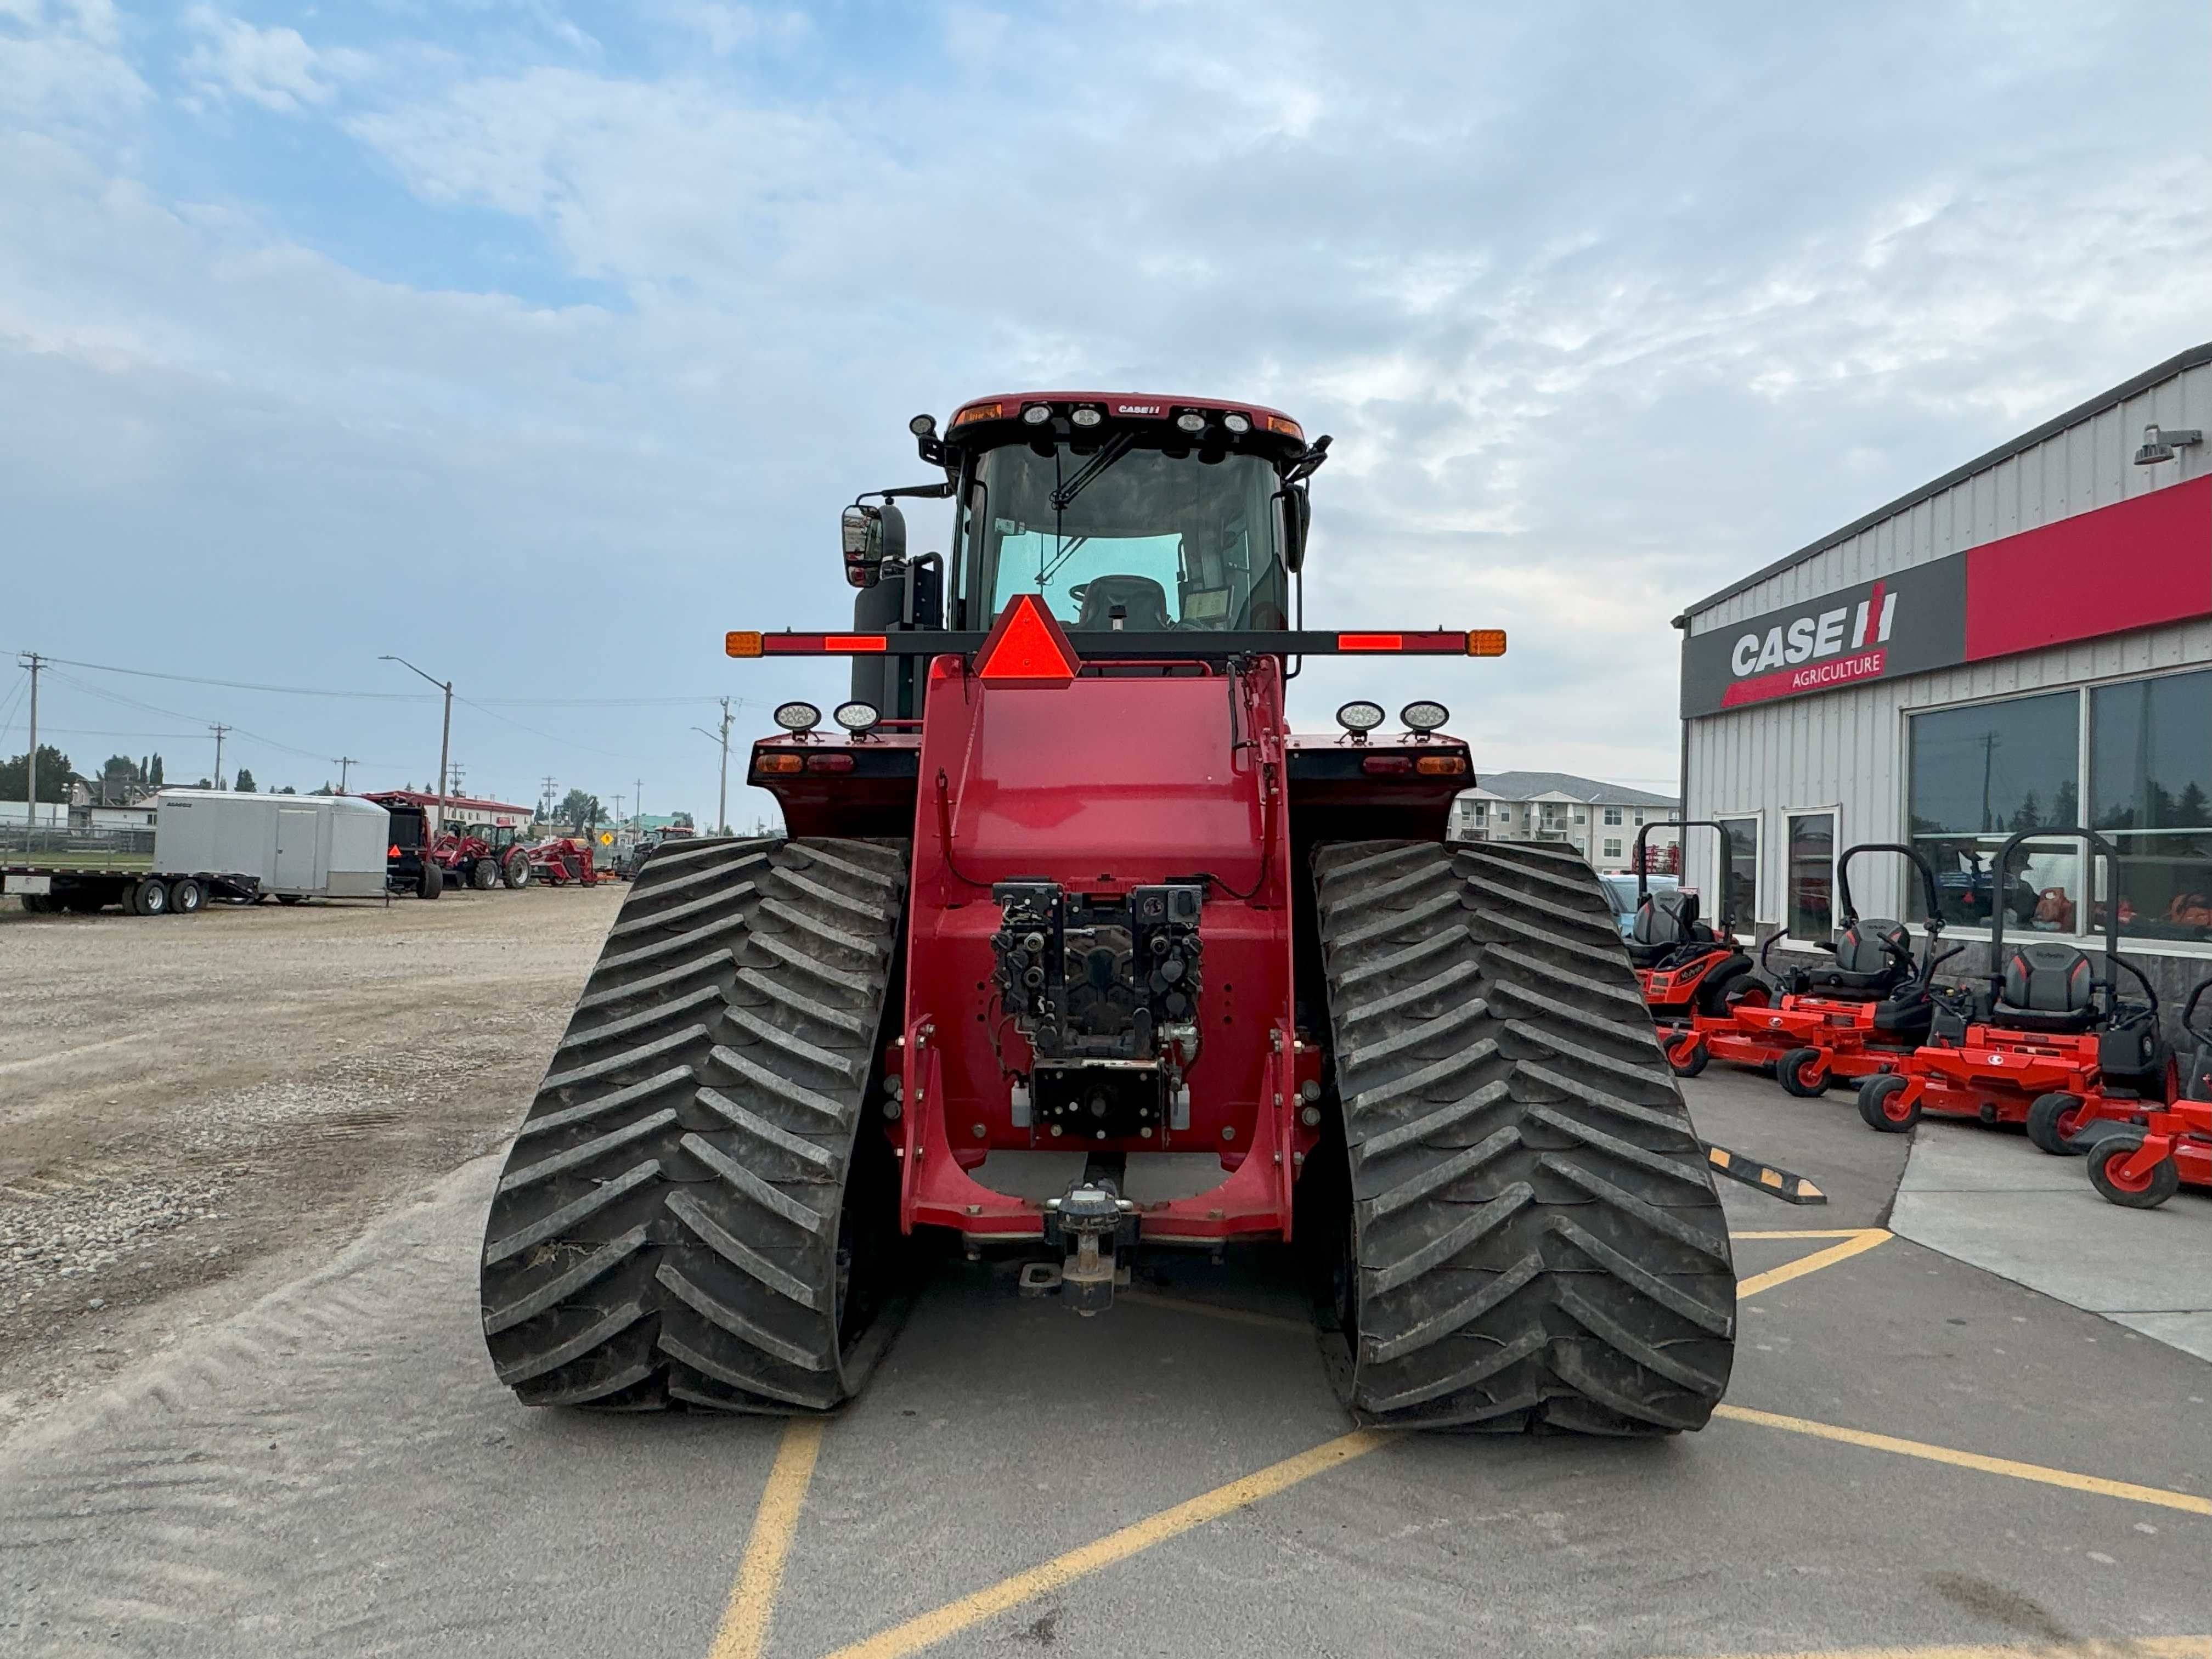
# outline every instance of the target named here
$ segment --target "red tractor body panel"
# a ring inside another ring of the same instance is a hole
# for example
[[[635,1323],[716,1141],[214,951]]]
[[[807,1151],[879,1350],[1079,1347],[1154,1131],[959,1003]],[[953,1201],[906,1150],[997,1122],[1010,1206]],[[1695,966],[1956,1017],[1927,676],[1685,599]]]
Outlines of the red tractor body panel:
[[[1300,1085],[1320,1082],[1321,1048],[1296,1022],[1292,884],[1304,847],[1316,835],[1442,836],[1452,799],[1472,781],[1462,743],[1437,736],[1365,743],[1287,732],[1280,660],[1262,657],[1233,671],[1200,660],[1089,670],[1064,687],[1006,687],[981,679],[964,657],[940,654],[929,665],[927,719],[855,738],[811,733],[757,743],[750,777],[776,795],[793,835],[911,837],[911,904],[901,1048],[902,1225],[947,1225],[978,1240],[1034,1237],[1044,1227],[1040,1202],[994,1191],[970,1175],[994,1150],[1194,1153],[1216,1158],[1226,1178],[1214,1190],[1152,1206],[1141,1218],[1146,1238],[1205,1243],[1244,1234],[1288,1235],[1296,1172],[1317,1132],[1300,1120]],[[1210,878],[1201,928],[1206,980],[1198,998],[1202,1048],[1188,1069],[1188,1120],[1150,1134],[1080,1140],[1018,1119],[1012,1085],[1036,1059],[1001,1008],[991,939],[1003,923],[991,884],[1021,878],[1054,882],[1071,893],[1124,896],[1134,887],[1202,875]]]

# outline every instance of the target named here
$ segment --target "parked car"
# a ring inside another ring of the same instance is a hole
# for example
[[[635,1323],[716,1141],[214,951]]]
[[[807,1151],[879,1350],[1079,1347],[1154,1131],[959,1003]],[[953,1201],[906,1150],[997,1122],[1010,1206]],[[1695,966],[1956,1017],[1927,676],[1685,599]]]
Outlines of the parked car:
[[[1603,874],[1599,879],[1612,905],[1621,936],[1625,940],[1631,936],[1638,902],[1638,878],[1633,874]],[[1648,890],[1654,893],[1673,891],[1680,885],[1678,877],[1651,875],[1645,878]]]

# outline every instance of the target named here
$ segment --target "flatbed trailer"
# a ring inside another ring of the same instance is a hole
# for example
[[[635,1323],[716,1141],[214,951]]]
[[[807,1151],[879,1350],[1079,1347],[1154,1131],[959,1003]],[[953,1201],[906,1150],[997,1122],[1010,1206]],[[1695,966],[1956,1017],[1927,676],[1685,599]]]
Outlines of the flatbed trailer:
[[[151,831],[125,831],[120,835],[143,840],[145,852],[89,843],[112,842],[117,836],[40,834],[32,846],[23,845],[30,837],[15,837],[0,854],[0,891],[22,899],[25,909],[36,913],[94,913],[114,905],[137,915],[191,914],[210,900],[251,903],[263,896],[258,877],[232,872],[157,869]]]

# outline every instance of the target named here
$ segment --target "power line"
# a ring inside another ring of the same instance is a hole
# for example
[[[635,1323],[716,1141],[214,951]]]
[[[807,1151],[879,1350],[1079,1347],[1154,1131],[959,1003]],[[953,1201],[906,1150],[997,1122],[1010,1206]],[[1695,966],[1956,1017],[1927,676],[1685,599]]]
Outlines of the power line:
[[[75,659],[42,658],[42,661],[98,672],[217,688],[271,694],[373,701],[423,702],[435,700],[428,694],[388,693],[241,682],[97,664]],[[694,696],[670,696],[643,697],[491,697],[471,706],[546,707],[623,707],[671,706],[722,701],[720,693],[703,693]],[[760,700],[731,698],[733,706],[772,707],[771,703]]]

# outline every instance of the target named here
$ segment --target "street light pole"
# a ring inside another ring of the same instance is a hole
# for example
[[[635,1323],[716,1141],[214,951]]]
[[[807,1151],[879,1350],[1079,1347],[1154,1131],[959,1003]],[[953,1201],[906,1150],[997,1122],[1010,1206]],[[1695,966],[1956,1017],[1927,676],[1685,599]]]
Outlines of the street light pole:
[[[398,662],[441,690],[444,696],[444,709],[441,732],[441,760],[437,777],[437,819],[434,833],[442,833],[444,808],[447,793],[447,771],[450,747],[450,726],[453,689],[452,681],[441,682],[402,657],[384,653],[379,659]]]
[[[225,725],[216,724],[210,726],[216,738],[215,769],[213,782],[218,792],[223,788],[223,781],[222,764],[222,752],[224,738],[231,728]]]
[[[27,653],[23,660],[30,673],[29,708],[29,745],[27,761],[27,853],[33,844],[31,839],[36,830],[38,734],[38,683],[44,659],[37,653]]]
[[[721,699],[722,714],[719,732],[696,726],[692,729],[719,743],[721,752],[716,834],[726,836],[730,833],[726,820],[726,794],[729,731],[732,721],[729,698]]]

